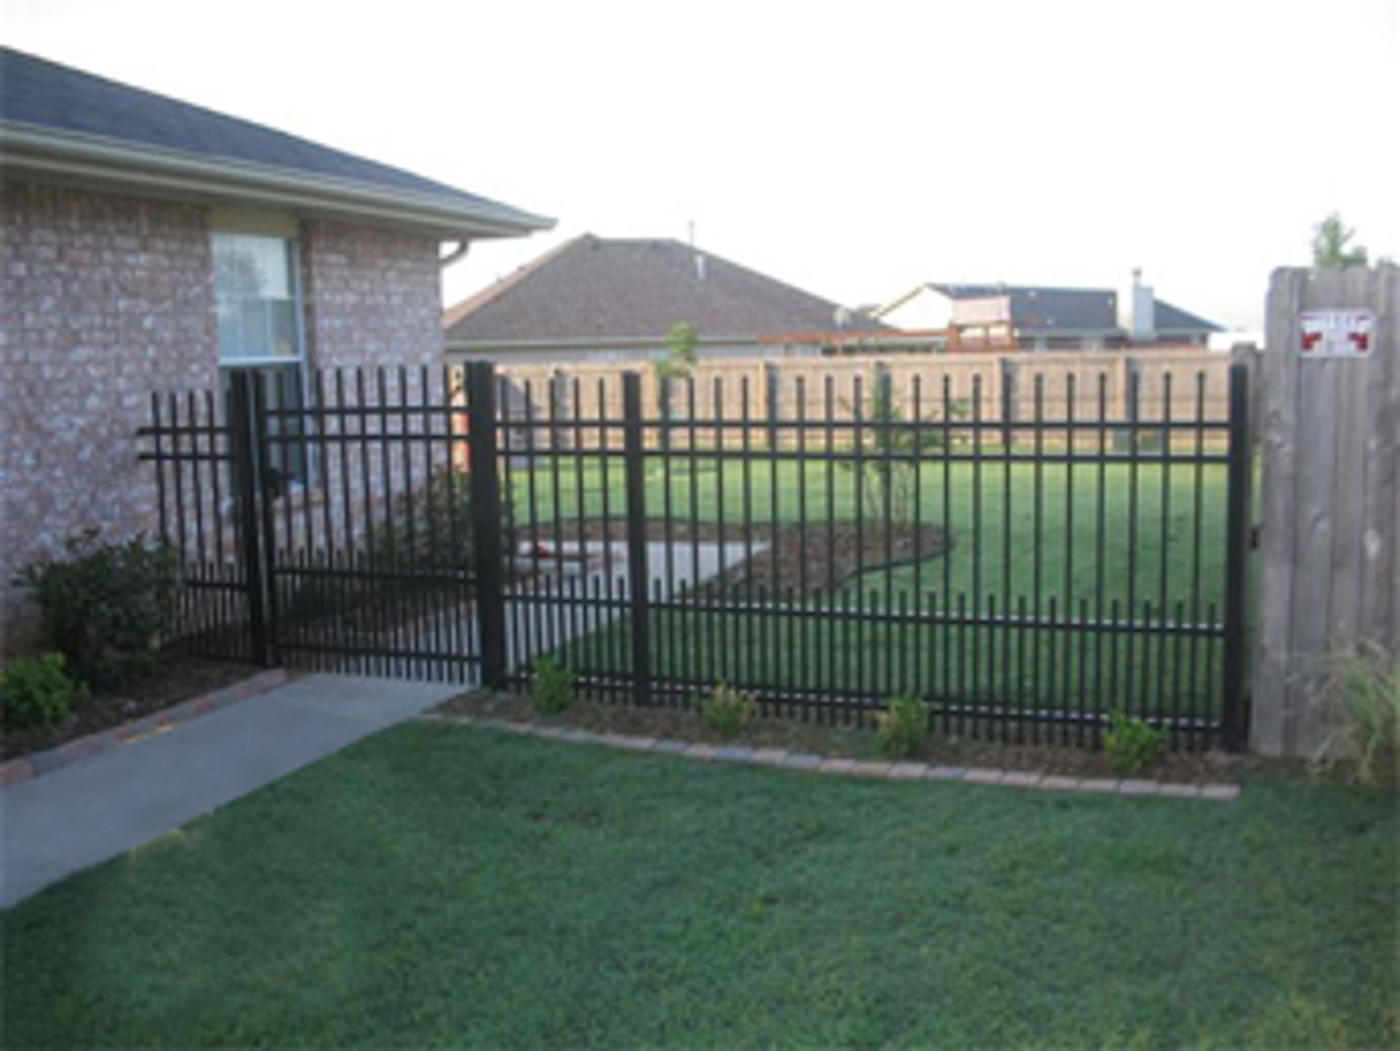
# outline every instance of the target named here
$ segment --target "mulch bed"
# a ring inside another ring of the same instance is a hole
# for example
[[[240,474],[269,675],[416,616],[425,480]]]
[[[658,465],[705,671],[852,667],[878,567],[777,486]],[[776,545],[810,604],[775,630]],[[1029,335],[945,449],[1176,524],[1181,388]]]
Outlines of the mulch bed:
[[[558,717],[536,716],[528,696],[501,692],[475,691],[446,701],[437,711],[522,722],[545,721],[596,732],[716,744],[724,743],[785,749],[831,757],[877,759],[870,712],[865,715],[866,728],[821,725],[773,717],[759,717],[738,739],[726,741],[705,724],[696,708],[640,707],[580,700]],[[1116,777],[1102,752],[1055,745],[1009,744],[966,738],[932,737],[911,760],[965,767],[984,767],[1079,777]],[[1272,771],[1295,775],[1306,774],[1306,764],[1293,760],[1275,760],[1210,751],[1169,753],[1136,776],[1183,784],[1233,782],[1246,772]]]
[[[938,526],[923,525],[871,523],[858,530],[853,522],[801,526],[790,524],[754,523],[748,536],[756,547],[752,556],[704,585],[704,590],[747,588],[766,595],[807,594],[829,590],[860,574],[939,556],[948,548],[947,535]],[[589,520],[582,523],[561,521],[557,535],[552,523],[543,523],[533,532],[518,530],[516,542],[535,541],[548,545],[557,537],[563,541],[604,540],[620,544],[626,537],[624,521]],[[719,542],[722,533],[716,522],[673,522],[668,535],[664,520],[648,520],[645,527],[648,541]],[[742,523],[726,523],[722,537],[727,545],[746,541]],[[677,552],[677,564],[683,566],[685,554]],[[768,545],[763,551],[756,550],[759,543]]]
[[[262,669],[249,664],[176,656],[162,662],[153,676],[116,691],[95,693],[80,704],[67,720],[53,726],[0,731],[0,759],[8,759],[56,747],[78,737],[124,724],[185,700],[246,679]]]

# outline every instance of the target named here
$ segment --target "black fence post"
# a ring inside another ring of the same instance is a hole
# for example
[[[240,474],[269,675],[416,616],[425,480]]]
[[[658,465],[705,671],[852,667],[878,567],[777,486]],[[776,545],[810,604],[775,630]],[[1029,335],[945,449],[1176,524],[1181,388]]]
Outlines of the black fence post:
[[[1013,443],[1013,425],[1018,417],[1019,401],[1018,376],[1019,365],[1009,356],[1004,356],[1001,363],[1001,425],[1003,450],[1009,452]]]
[[[1118,451],[1136,451],[1138,435],[1136,426],[1140,419],[1141,400],[1141,364],[1136,358],[1129,356],[1123,359],[1123,389],[1124,420],[1133,424],[1132,428],[1115,431],[1114,447]]]
[[[1246,647],[1245,619],[1248,539],[1248,513],[1252,476],[1252,455],[1250,445],[1248,370],[1242,363],[1230,366],[1229,393],[1230,402],[1229,419],[1227,522],[1227,551],[1223,665],[1224,689],[1222,716],[1222,742],[1228,751],[1237,752],[1243,748]]]
[[[258,472],[253,431],[253,407],[250,395],[250,373],[242,369],[230,372],[230,397],[228,407],[231,453],[233,466],[239,554],[242,564],[248,614],[249,643],[253,662],[264,667],[272,664],[267,620],[266,579],[260,547],[261,526],[258,513]]]
[[[645,509],[645,469],[641,385],[640,373],[629,371],[623,373],[624,461],[627,506],[626,525],[633,688],[634,704],[649,703],[651,688],[647,543]]]
[[[765,389],[764,396],[767,448],[774,451],[778,445],[778,423],[780,416],[780,383],[778,366],[770,361],[763,365]]]
[[[254,454],[253,459],[262,530],[260,568],[266,616],[266,644],[269,661],[274,665],[282,663],[282,654],[279,642],[281,631],[281,604],[277,580],[278,546],[275,501],[280,494],[285,499],[289,498],[285,492],[280,493],[277,473],[272,469],[268,404],[268,390],[273,378],[256,370],[248,372],[251,410],[249,427]],[[291,531],[289,525],[283,540],[284,546],[290,547]],[[282,444],[285,459],[285,439]]]
[[[469,478],[476,585],[476,602],[481,650],[482,685],[498,690],[505,685],[506,661],[501,500],[497,456],[496,376],[491,362],[471,362],[467,366]]]

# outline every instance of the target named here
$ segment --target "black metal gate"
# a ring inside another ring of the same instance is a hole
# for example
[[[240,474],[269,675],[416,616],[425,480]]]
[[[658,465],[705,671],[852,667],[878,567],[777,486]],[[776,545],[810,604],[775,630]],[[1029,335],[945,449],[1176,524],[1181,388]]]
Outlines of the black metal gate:
[[[488,471],[469,471],[472,462],[494,465],[491,381],[480,369],[312,373],[311,389],[292,396],[287,373],[232,372],[221,393],[152,396],[152,424],[140,432],[151,444],[142,457],[155,463],[161,534],[178,551],[185,576],[179,620],[186,645],[198,654],[307,668],[390,676],[472,681],[481,663],[482,641],[492,646],[500,631],[481,617],[481,592],[500,588],[499,494]]]

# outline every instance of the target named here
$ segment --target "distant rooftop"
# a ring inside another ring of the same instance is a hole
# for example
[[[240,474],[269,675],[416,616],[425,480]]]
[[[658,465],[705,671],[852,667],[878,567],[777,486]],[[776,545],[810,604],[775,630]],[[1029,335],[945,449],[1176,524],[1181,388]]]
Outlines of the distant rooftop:
[[[583,341],[605,342],[610,339],[659,339],[681,320],[695,325],[702,338],[726,337],[747,339],[787,332],[885,332],[888,327],[834,303],[674,239],[607,239],[587,233],[568,242],[444,312],[447,343]]]
[[[1113,289],[936,282],[926,286],[956,300],[1006,296],[1010,298],[1013,323],[1020,328],[1068,331],[1109,331],[1117,328],[1117,292]],[[1208,333],[1222,330],[1220,326],[1154,297],[1154,328],[1160,332],[1191,332]]]

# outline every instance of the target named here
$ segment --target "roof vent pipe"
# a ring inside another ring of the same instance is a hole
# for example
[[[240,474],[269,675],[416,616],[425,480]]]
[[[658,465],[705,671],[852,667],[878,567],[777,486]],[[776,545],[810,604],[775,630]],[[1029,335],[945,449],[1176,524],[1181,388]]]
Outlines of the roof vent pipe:
[[[1131,282],[1117,294],[1117,323],[1130,341],[1149,343],[1155,341],[1155,301],[1152,287],[1142,283],[1142,269],[1135,266],[1131,271]]]
[[[696,253],[694,257],[694,261],[697,280],[704,281],[706,277],[706,263],[705,258],[702,254]]]

